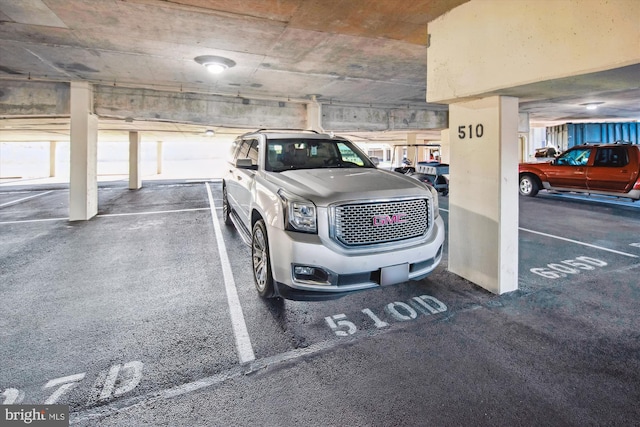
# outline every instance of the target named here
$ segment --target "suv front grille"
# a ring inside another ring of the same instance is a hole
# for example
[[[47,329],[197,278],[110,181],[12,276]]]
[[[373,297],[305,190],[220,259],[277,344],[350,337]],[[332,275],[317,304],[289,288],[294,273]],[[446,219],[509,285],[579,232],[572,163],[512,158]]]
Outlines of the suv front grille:
[[[390,201],[340,205],[335,207],[333,211],[333,223],[335,227],[333,237],[345,246],[353,247],[371,245],[405,240],[423,236],[429,230],[429,208],[427,199],[415,199],[411,200]]]

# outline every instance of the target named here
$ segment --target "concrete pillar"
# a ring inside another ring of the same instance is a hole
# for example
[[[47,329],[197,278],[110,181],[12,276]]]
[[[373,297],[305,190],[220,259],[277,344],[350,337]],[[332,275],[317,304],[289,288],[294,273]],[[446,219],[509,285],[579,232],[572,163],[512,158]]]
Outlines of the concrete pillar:
[[[449,129],[444,129],[446,130],[441,131],[440,152],[440,163],[450,164],[450,133]]]
[[[494,293],[499,294],[516,290],[518,286],[518,138],[518,98],[495,96],[476,100],[450,104],[450,127],[451,151],[449,213],[449,270],[454,273],[473,282]]]
[[[97,215],[98,205],[97,166],[97,140],[98,118],[92,113],[93,101],[93,91],[91,85],[86,82],[71,82],[70,87],[70,173],[69,196],[69,221],[88,220]]]
[[[157,171],[156,171],[158,175],[162,174],[163,158],[163,141],[157,141]]]
[[[50,167],[49,172],[49,176],[51,177],[55,177],[56,173],[56,141],[50,141],[50,145],[49,166]]]
[[[324,132],[322,125],[322,106],[317,101],[314,94],[312,97],[312,102],[307,104],[307,129],[312,130],[319,132]]]
[[[399,145],[393,144],[392,147],[391,159],[392,165],[390,165],[394,168],[403,166],[403,151],[404,145]]]
[[[416,147],[411,147],[411,145],[415,145],[417,140],[416,134],[408,133],[406,138],[407,152],[406,157],[411,163],[411,165],[415,166],[418,160],[417,157],[418,156],[417,152]]]
[[[141,140],[139,132],[129,132],[129,189],[136,190],[142,188],[141,171]]]

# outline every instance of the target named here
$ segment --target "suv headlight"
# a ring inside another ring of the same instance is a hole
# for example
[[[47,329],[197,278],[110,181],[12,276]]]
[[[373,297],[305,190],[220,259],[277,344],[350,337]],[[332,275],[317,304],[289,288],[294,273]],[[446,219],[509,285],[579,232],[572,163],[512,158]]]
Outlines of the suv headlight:
[[[434,214],[434,219],[438,218],[440,214],[439,211],[439,207],[438,194],[437,190],[433,187],[429,186],[429,189],[432,195]]]
[[[285,229],[295,231],[310,233],[317,233],[317,222],[316,207],[314,203],[281,189],[277,192],[283,203],[285,215]]]

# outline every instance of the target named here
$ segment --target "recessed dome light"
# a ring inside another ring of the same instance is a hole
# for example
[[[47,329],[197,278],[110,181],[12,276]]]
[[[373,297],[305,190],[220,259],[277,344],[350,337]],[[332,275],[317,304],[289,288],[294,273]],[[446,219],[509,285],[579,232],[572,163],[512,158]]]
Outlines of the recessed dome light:
[[[597,109],[599,105],[604,104],[604,102],[592,102],[588,103],[584,103],[580,105],[585,106],[585,108],[589,110],[593,110]]]
[[[214,63],[210,63],[205,65],[206,69],[211,73],[215,74],[219,74],[226,70],[228,67],[224,64]]]
[[[202,65],[210,72],[214,74],[219,74],[232,67],[237,64],[232,60],[227,58],[216,56],[206,55],[204,56],[199,56],[193,59],[197,62]]]

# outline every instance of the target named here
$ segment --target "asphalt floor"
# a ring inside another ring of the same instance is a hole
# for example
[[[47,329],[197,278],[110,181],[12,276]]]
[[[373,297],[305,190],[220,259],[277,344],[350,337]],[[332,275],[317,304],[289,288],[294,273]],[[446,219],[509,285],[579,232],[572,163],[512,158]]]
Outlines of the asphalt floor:
[[[326,303],[259,299],[252,284],[249,250],[235,230],[221,223],[221,188],[219,180],[183,180],[145,181],[141,190],[131,191],[123,180],[100,182],[98,216],[87,222],[68,222],[68,186],[59,182],[0,185],[0,394],[6,403],[57,403],[70,405],[72,425],[130,425],[310,426],[521,425],[639,425],[640,415],[640,279],[640,205],[542,193],[536,198],[520,198],[519,290],[498,297],[447,271],[447,250],[439,267],[424,280],[358,293]],[[240,346],[237,332],[245,325],[250,352]],[[448,197],[440,198],[441,216],[448,221]]]

